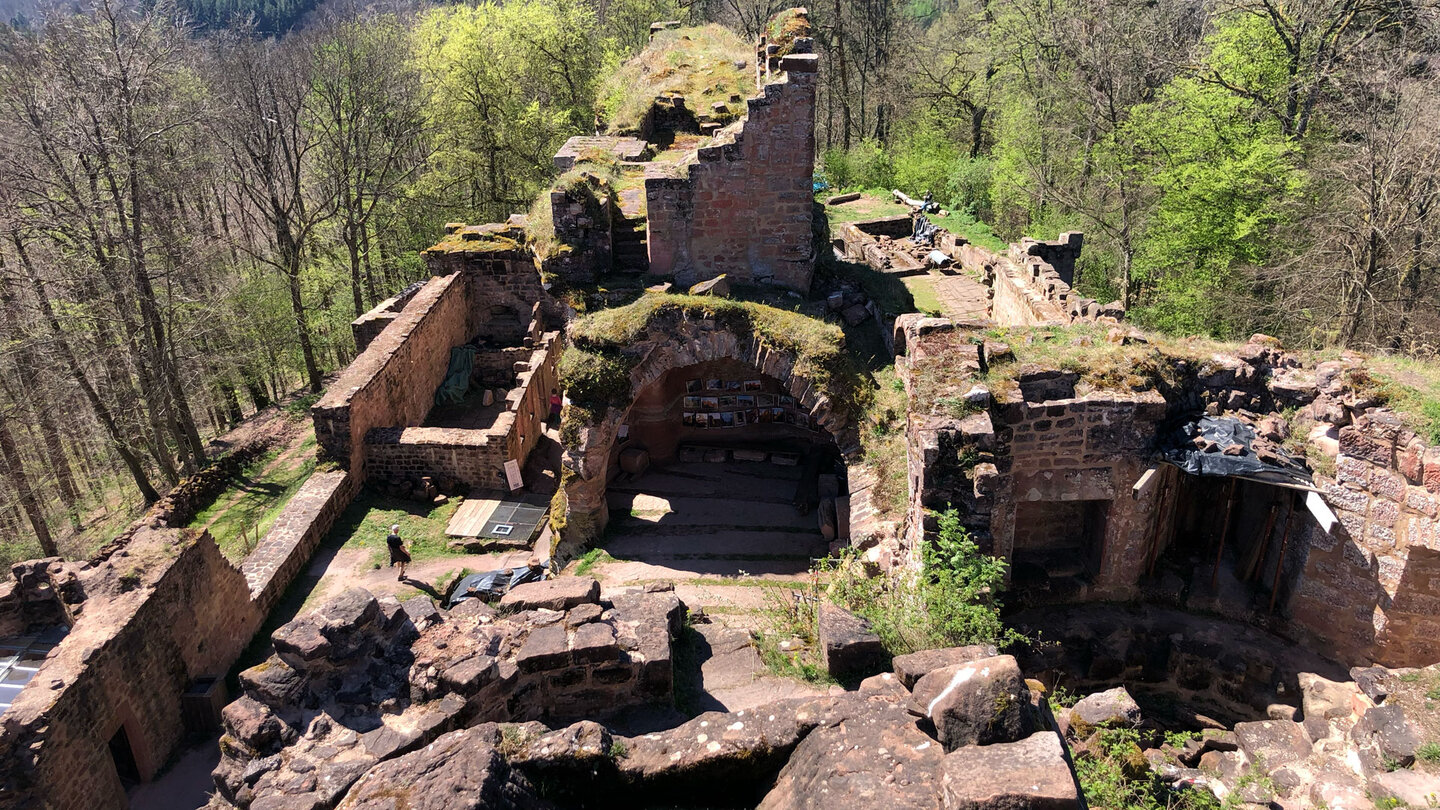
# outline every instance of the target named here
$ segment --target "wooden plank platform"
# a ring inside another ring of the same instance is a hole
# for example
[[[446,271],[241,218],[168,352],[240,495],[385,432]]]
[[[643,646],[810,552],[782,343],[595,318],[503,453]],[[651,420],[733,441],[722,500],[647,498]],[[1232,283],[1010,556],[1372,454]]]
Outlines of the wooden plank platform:
[[[458,507],[447,526],[446,535],[452,537],[477,537],[486,526],[487,522],[500,503],[500,499],[484,498],[467,498]]]

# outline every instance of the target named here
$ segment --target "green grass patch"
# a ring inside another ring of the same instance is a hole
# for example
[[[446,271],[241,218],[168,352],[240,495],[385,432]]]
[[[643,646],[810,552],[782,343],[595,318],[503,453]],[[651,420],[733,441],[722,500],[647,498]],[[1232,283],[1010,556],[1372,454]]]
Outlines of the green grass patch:
[[[756,633],[756,646],[765,665],[775,675],[819,685],[834,683],[823,664],[818,645],[817,623],[818,597],[812,592],[779,588],[767,588],[764,593],[765,603],[762,613],[764,627]],[[796,640],[802,643],[795,649],[782,651],[779,644]]]
[[[802,314],[756,303],[709,297],[649,293],[627,306],[599,311],[574,322],[570,328],[571,343],[560,360],[560,377],[572,401],[583,410],[601,413],[609,406],[623,407],[629,400],[629,371],[638,360],[632,352],[634,345],[653,333],[671,335],[683,320],[712,319],[740,336],[750,335],[763,344],[796,356],[795,373],[806,376],[828,396],[834,410],[844,415],[858,415],[870,394],[845,346],[844,332],[838,327]]]
[[[942,314],[942,306],[934,286],[934,279],[927,275],[903,277],[903,282],[912,295],[916,310],[936,317]]]
[[[603,549],[595,548],[584,553],[580,558],[573,572],[575,576],[587,576],[598,566],[606,563],[615,561],[613,557]]]
[[[342,514],[324,542],[340,546],[372,550],[372,563],[382,567],[389,559],[386,538],[392,525],[399,524],[401,537],[405,540],[414,561],[464,554],[448,548],[445,530],[458,505],[459,500],[452,500],[438,507],[383,495],[367,489]]]
[[[233,484],[218,495],[211,505],[197,514],[188,525],[196,529],[210,524],[208,530],[227,557],[233,560],[243,559],[266,534],[288,502],[315,470],[316,462],[314,451],[316,441],[312,432],[289,458],[266,471],[279,457],[282,451],[272,451],[250,462],[240,473]]]
[[[711,24],[705,26],[660,31],[653,36],[646,48],[602,81],[599,93],[600,105],[610,134],[639,134],[642,124],[657,96],[682,95],[687,108],[693,112],[710,114],[723,124],[740,117],[746,112],[745,98],[753,94],[753,48],[738,35],[721,25]],[[711,106],[718,102],[725,106],[718,115]]]

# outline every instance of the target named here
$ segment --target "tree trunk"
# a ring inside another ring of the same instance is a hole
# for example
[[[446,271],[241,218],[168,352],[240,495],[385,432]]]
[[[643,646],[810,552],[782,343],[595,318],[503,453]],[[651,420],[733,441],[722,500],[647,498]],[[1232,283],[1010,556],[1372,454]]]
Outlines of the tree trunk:
[[[46,523],[43,510],[24,470],[21,458],[8,425],[8,417],[0,413],[0,464],[10,481],[16,492],[22,508],[25,512],[45,556],[50,557],[59,556],[58,549]]]
[[[159,495],[149,480],[137,456],[128,446],[113,415],[101,399],[87,377],[65,338],[64,334],[44,286],[30,262],[22,241],[13,233],[12,239],[23,267],[28,275],[43,318],[47,326],[62,364],[81,390],[131,475],[146,505],[150,505],[159,499]]]
[[[307,373],[309,387],[312,393],[319,393],[322,388],[322,376],[316,360],[309,330],[307,314],[303,305],[300,282],[300,267],[297,259],[286,272],[293,313]]]

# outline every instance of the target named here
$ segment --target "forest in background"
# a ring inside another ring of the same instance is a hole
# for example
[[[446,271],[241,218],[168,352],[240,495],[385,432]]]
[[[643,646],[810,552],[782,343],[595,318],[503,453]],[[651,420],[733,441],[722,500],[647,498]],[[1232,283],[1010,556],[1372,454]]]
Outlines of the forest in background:
[[[488,222],[526,209],[553,177],[551,155],[568,136],[591,130],[605,77],[645,43],[652,20],[718,21],[751,38],[784,3],[754,0],[522,0],[486,5],[221,2],[132,6],[100,0],[80,13],[33,14],[0,29],[0,561],[46,553],[83,554],[206,460],[206,441],[298,388],[312,393],[354,356],[349,321],[425,274],[417,252],[435,240],[444,221]],[[1404,2],[1225,0],[989,0],[835,0],[810,8],[822,61],[818,167],[833,187],[929,190],[946,206],[988,223],[1005,239],[1082,229],[1088,239],[1077,285],[1092,298],[1125,300],[1135,321],[1161,330],[1231,337],[1265,330],[1298,346],[1331,345],[1431,354],[1437,325],[1434,219],[1437,110],[1434,7]]]

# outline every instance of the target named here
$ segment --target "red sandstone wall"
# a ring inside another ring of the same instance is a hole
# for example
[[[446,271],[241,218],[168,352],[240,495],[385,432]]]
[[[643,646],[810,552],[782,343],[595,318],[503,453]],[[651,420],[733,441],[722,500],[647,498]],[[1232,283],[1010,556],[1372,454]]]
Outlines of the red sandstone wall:
[[[322,457],[335,460],[363,478],[364,453],[363,438],[371,428],[399,425],[419,425],[431,409],[435,390],[443,380],[448,366],[450,349],[471,339],[471,305],[461,273],[431,279],[403,311],[338,378],[312,409]]]
[[[530,369],[518,372],[515,388],[507,395],[507,408],[490,428],[483,431],[470,429],[421,427],[375,429],[366,436],[367,472],[368,477],[395,481],[416,480],[429,474],[448,477],[471,487],[505,489],[507,485],[503,469],[504,462],[513,458],[524,464],[543,432],[543,424],[548,415],[550,390],[558,388],[559,332],[545,334],[529,358]]]
[[[34,808],[42,805],[63,810],[129,807],[107,747],[108,740],[124,725],[143,779],[152,777],[185,737],[179,696],[194,677],[223,675],[261,623],[261,613],[251,605],[245,578],[223,556],[209,535],[177,530],[145,531],[137,534],[125,551],[104,564],[113,568],[110,585],[129,575],[140,581],[129,591],[92,594],[71,634],[4,715],[0,766],[10,790],[0,790],[0,808]]]
[[[356,474],[340,471],[316,471],[286,505],[266,536],[244,560],[241,567],[247,582],[250,597],[262,613],[268,613],[278,602],[293,579],[307,563],[316,548],[358,492],[360,479]]]
[[[1317,475],[1316,484],[1324,490],[1324,499],[1340,521],[1328,535],[1307,521],[1308,553],[1300,586],[1289,606],[1295,623],[1316,635],[1334,641],[1337,658],[1353,664],[1371,660],[1389,666],[1424,666],[1440,660],[1440,488],[1440,447],[1431,447],[1401,424],[1395,414],[1371,412],[1339,430],[1339,453],[1333,479]]]
[[[655,274],[674,274],[683,286],[724,274],[740,282],[770,280],[793,289],[808,290],[814,267],[812,217],[816,56],[799,54],[782,58],[781,69],[787,72],[787,81],[767,84],[760,95],[749,100],[748,117],[731,145],[701,147],[685,178],[646,177],[650,266]]]

